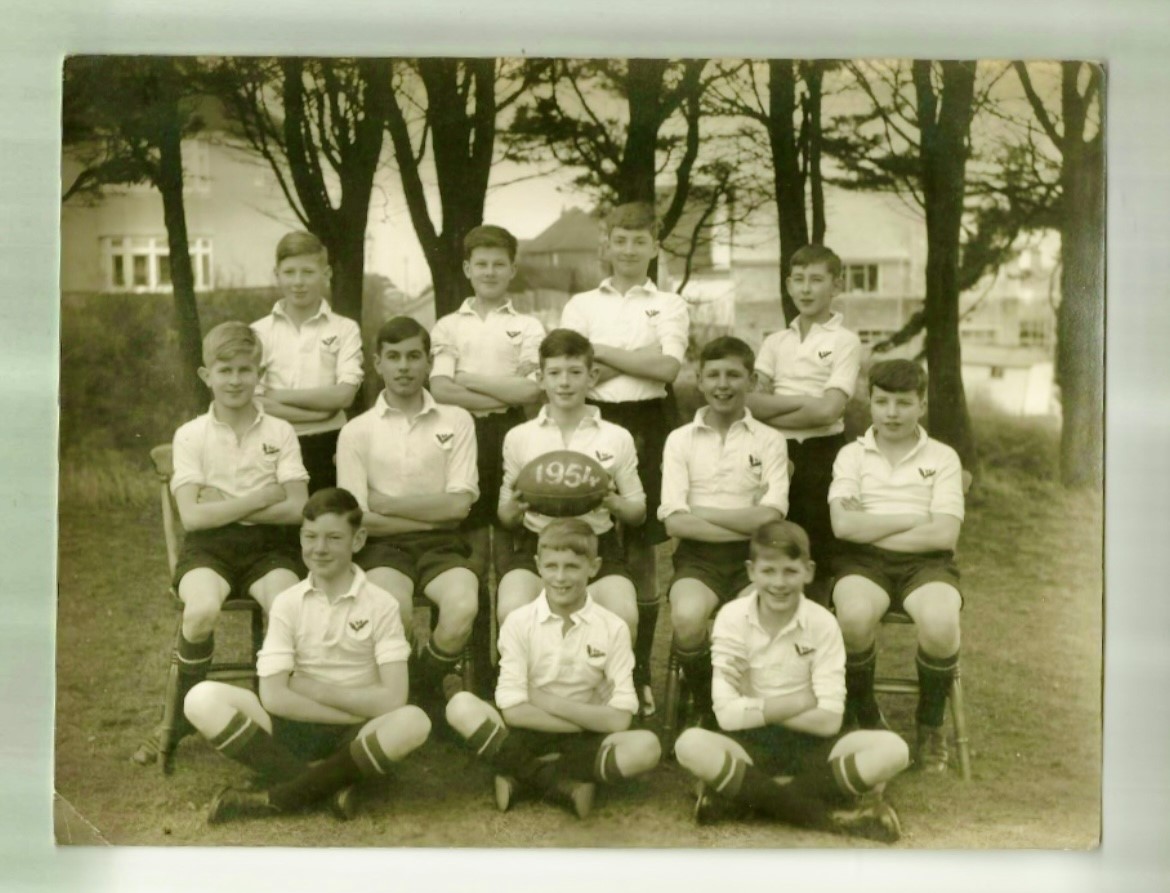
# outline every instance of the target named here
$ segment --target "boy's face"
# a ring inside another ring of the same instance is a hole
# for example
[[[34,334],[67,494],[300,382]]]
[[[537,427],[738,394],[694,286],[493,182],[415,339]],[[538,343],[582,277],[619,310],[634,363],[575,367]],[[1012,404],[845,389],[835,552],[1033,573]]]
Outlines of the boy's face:
[[[501,247],[477,247],[472,250],[470,258],[463,262],[463,271],[468,278],[475,294],[478,298],[494,302],[502,299],[515,274],[515,266],[507,250]]]
[[[314,309],[323,297],[328,286],[329,268],[323,255],[318,253],[287,257],[280,261],[275,270],[277,284],[283,299],[287,305],[301,309]]]
[[[540,380],[550,405],[559,409],[574,409],[583,405],[589,391],[596,381],[599,371],[583,357],[562,356],[549,358],[543,361],[540,373]]]
[[[647,230],[631,230],[615,226],[608,234],[606,245],[608,257],[612,264],[615,275],[630,279],[645,279],[651,261],[657,256],[658,244],[651,232]]]
[[[413,397],[424,387],[430,371],[430,358],[421,336],[417,335],[396,343],[382,343],[374,362],[375,368],[383,380],[386,390],[399,397]]]
[[[365,544],[366,532],[364,528],[354,529],[343,515],[331,513],[322,515],[312,520],[304,519],[300,531],[300,542],[304,563],[319,581],[327,581],[337,579],[347,573],[351,565],[353,556]]]
[[[253,354],[239,353],[234,356],[215,360],[210,367],[200,367],[198,374],[211,391],[216,404],[228,409],[239,409],[251,404],[259,378],[259,362]]]
[[[879,438],[886,442],[895,443],[915,439],[917,435],[917,428],[926,411],[926,402],[913,391],[888,392],[876,386],[871,389],[870,406],[872,421]]]
[[[805,266],[798,266],[793,268],[787,280],[788,290],[796,305],[801,316],[816,322],[822,322],[829,319],[831,302],[839,290],[841,279],[833,277],[825,263],[815,263]]]
[[[731,414],[740,412],[744,408],[747,393],[751,389],[754,376],[749,372],[741,359],[737,357],[726,357],[703,362],[700,372],[698,386],[708,405],[716,412],[722,414]]]
[[[592,559],[568,549],[539,548],[536,558],[537,568],[545,588],[546,597],[551,607],[562,610],[576,610],[585,600],[588,582],[599,570],[601,562],[600,556]]]
[[[811,560],[793,559],[781,554],[765,554],[747,562],[748,576],[759,595],[760,606],[773,614],[785,615],[796,610],[804,587],[813,580],[815,566]]]

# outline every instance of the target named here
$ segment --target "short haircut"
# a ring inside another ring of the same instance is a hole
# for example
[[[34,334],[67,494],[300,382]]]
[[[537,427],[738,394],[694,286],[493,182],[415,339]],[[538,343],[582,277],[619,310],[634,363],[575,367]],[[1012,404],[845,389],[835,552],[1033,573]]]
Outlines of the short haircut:
[[[808,244],[798,249],[791,258],[789,269],[789,274],[798,267],[805,267],[820,263],[825,265],[828,272],[835,279],[842,275],[843,265],[841,259],[836,253],[826,246],[817,244]]]
[[[240,321],[227,321],[212,328],[202,340],[202,359],[204,367],[211,367],[216,361],[225,361],[246,353],[259,364],[262,356],[262,347],[255,333],[249,325]]]
[[[757,529],[751,540],[749,556],[752,561],[782,556],[788,559],[810,561],[810,542],[807,534],[801,526],[786,520],[767,522]]]
[[[463,254],[464,260],[470,260],[475,248],[501,248],[507,251],[510,260],[515,261],[518,248],[518,239],[503,227],[492,225],[481,225],[475,227],[468,232],[463,239]]]
[[[742,340],[733,336],[720,336],[706,343],[703,347],[700,354],[700,368],[708,362],[724,359],[732,358],[741,360],[748,372],[754,371],[755,356],[750,346]]]
[[[573,329],[557,328],[548,333],[539,346],[539,358],[542,369],[547,360],[555,358],[581,358],[585,360],[587,365],[591,367],[593,363],[594,353],[593,347],[588,338]]]
[[[278,266],[283,260],[293,257],[308,255],[321,255],[324,262],[328,262],[327,252],[322,242],[314,235],[305,231],[295,231],[287,234],[278,241],[276,248],[276,262]]]
[[[868,375],[868,391],[871,396],[875,386],[889,393],[915,392],[920,399],[926,398],[928,380],[926,371],[914,361],[906,359],[892,359],[875,363],[870,369]]]
[[[306,502],[302,511],[303,518],[308,521],[313,521],[325,515],[335,514],[343,517],[352,529],[357,530],[361,525],[363,517],[362,509],[352,493],[344,488],[333,487],[320,489],[312,494]]]
[[[400,343],[414,337],[421,337],[424,350],[429,356],[431,349],[431,341],[429,333],[418,321],[411,317],[405,316],[396,316],[385,322],[378,331],[375,341],[375,355],[381,355],[383,345]]]
[[[653,205],[646,202],[632,202],[616,206],[606,215],[605,226],[605,231],[607,235],[616,228],[647,231],[657,240],[658,234],[658,223]]]
[[[598,539],[589,524],[579,518],[557,518],[550,521],[539,534],[537,551],[538,555],[544,550],[567,550],[591,560],[598,556]]]

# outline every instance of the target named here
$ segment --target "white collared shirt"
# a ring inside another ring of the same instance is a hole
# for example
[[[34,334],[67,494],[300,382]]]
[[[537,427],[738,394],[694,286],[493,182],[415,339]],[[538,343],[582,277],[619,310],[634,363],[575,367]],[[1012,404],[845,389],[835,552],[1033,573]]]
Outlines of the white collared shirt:
[[[645,493],[637,473],[637,456],[633,437],[625,428],[602,419],[598,407],[588,405],[584,416],[566,441],[558,424],[550,417],[547,404],[541,408],[536,418],[508,430],[503,443],[503,473],[499,504],[515,500],[514,484],[522,468],[536,458],[548,452],[567,449],[583,453],[598,462],[613,477],[619,495],[630,500],[645,502]],[[600,507],[579,517],[589,523],[596,534],[600,535],[613,528],[613,519],[607,509]],[[529,510],[522,520],[526,528],[538,533],[552,520],[549,516]]]
[[[539,346],[545,335],[544,327],[536,317],[516,311],[510,300],[480,316],[476,309],[476,298],[468,297],[458,310],[439,319],[431,331],[432,355],[434,359],[431,376],[453,377],[458,371],[490,376],[517,376],[523,368],[535,368],[539,363]]]
[[[324,683],[354,687],[376,684],[379,680],[378,665],[407,661],[410,653],[396,600],[386,591],[368,581],[364,572],[354,564],[352,568],[354,577],[350,590],[332,602],[324,591],[315,587],[312,575],[279,594],[272,604],[264,644],[257,657],[257,674],[262,677],[293,671]]]
[[[858,336],[843,326],[843,315],[834,312],[824,324],[813,323],[802,341],[798,318],[785,329],[768,336],[762,345],[754,367],[772,380],[774,395],[822,397],[828,389],[838,389],[850,398],[855,390],[860,367],[861,347]],[[829,425],[805,429],[780,429],[785,437],[802,441],[808,438],[837,434],[844,430],[843,418]]]
[[[685,512],[695,507],[739,509],[762,505],[773,507],[783,515],[788,511],[787,445],[781,433],[756,420],[746,409],[744,418],[731,424],[724,438],[706,422],[707,406],[698,410],[692,422],[671,432],[666,439],[663,460],[662,497],[657,516],[661,521],[677,512]]]
[[[560,326],[583,333],[594,344],[632,350],[659,345],[663,354],[684,362],[690,322],[687,305],[679,295],[658,290],[650,279],[623,295],[612,285],[612,279],[605,279],[597,289],[572,296],[563,309]],[[590,398],[606,402],[640,401],[664,397],[667,391],[664,382],[620,374],[590,390]]]
[[[817,709],[839,714],[844,713],[845,685],[845,650],[839,625],[831,613],[803,596],[791,621],[773,636],[764,629],[759,620],[758,595],[753,591],[724,605],[717,614],[712,632],[713,704],[720,727],[729,731],[765,726],[764,701],[770,698],[810,691],[817,697]]]
[[[423,409],[413,418],[386,403],[385,392],[380,393],[373,407],[346,424],[339,435],[337,454],[337,485],[352,492],[363,510],[369,511],[368,496],[371,489],[392,497],[468,492],[474,500],[479,494],[474,422],[469,413],[462,408],[436,403],[430,393],[423,389]]]
[[[964,507],[961,460],[952,448],[932,438],[919,426],[915,447],[894,466],[878,448],[872,426],[864,435],[840,450],[833,465],[833,478],[827,499],[858,498],[866,511],[878,514],[946,514],[964,520]]]
[[[356,322],[333,311],[327,301],[323,299],[317,312],[298,327],[285,312],[282,302],[277,302],[270,314],[251,324],[263,348],[262,373],[258,394],[270,389],[306,389],[332,386],[338,384],[360,385],[363,378],[361,333]],[[338,411],[335,415],[323,421],[294,423],[298,436],[340,429],[346,420],[344,411]]]
[[[233,498],[250,494],[269,484],[308,480],[296,434],[289,422],[267,414],[257,405],[257,416],[247,431],[238,439],[231,426],[218,420],[213,403],[208,412],[178,427],[173,439],[173,472],[170,484],[173,493],[186,484],[213,487]]]
[[[584,606],[570,617],[571,627],[566,633],[562,618],[552,613],[543,590],[534,601],[509,613],[499,633],[499,674],[495,697],[496,706],[501,710],[528,702],[530,687],[580,703],[606,706],[631,713],[636,712],[638,704],[632,677],[634,661],[628,627],[617,615],[597,604],[587,594]]]

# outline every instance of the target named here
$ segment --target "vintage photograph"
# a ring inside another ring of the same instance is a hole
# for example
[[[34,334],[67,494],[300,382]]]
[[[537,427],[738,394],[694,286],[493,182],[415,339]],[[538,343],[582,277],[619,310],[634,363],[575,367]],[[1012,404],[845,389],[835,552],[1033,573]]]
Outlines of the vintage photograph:
[[[77,56],[63,60],[61,131],[59,530],[53,817],[57,844],[137,846],[1090,849],[1101,840],[1106,67],[1080,60]]]

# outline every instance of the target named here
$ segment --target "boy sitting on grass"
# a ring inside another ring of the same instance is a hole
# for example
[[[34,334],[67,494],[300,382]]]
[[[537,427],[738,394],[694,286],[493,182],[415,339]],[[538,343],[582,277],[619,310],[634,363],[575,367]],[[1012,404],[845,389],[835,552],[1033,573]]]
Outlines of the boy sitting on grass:
[[[407,663],[409,651],[395,598],[370,582],[352,560],[365,541],[361,509],[353,495],[339,488],[317,490],[305,505],[300,541],[309,577],[278,595],[272,606],[265,643],[258,656],[259,698],[249,690],[219,682],[204,681],[188,693],[184,710],[191,723],[218,751],[254,770],[262,778],[259,788],[223,788],[211,802],[207,819],[213,824],[240,817],[276,815],[304,808],[331,796],[333,812],[341,819],[351,818],[355,805],[354,784],[364,779],[385,779],[392,766],[425,743],[431,723],[419,708],[406,705],[408,690]]]
[[[180,705],[187,692],[206,677],[214,649],[214,629],[223,603],[233,591],[250,595],[267,611],[276,595],[298,581],[300,565],[289,527],[298,523],[307,495],[308,475],[303,465],[296,435],[290,423],[265,413],[253,398],[260,375],[261,346],[252,328],[241,322],[225,322],[213,328],[203,340],[203,363],[198,373],[213,395],[210,411],[178,428],[173,441],[173,472],[170,484],[185,535],[175,572],[174,586],[183,605],[182,628],[177,650]],[[169,759],[177,743],[192,730],[180,714],[173,736],[167,741],[162,723],[144,740],[131,759],[140,766]]]
[[[806,532],[792,522],[778,521],[761,526],[752,538],[748,572],[754,591],[723,606],[715,620],[712,641],[714,707],[721,733],[694,727],[683,732],[675,746],[679,763],[701,781],[694,815],[700,824],[716,819],[727,801],[790,824],[894,842],[900,837],[897,813],[880,796],[885,784],[908,765],[908,747],[891,731],[856,731],[840,735],[845,692],[844,651],[840,630],[830,612],[802,595],[814,573]]]
[[[945,772],[948,756],[944,725],[945,705],[959,660],[961,595],[958,588],[959,574],[953,558],[964,514],[963,471],[955,450],[929,437],[919,424],[926,411],[927,374],[911,360],[890,360],[874,364],[868,375],[872,426],[863,437],[841,449],[835,462],[829,498],[834,532],[846,544],[836,561],[833,600],[847,650],[846,680],[848,691],[845,720],[865,728],[888,728],[874,697],[876,631],[883,615],[891,609],[906,611],[916,624],[918,639],[917,665],[920,691],[916,714],[917,732],[916,765],[927,772]]]
[[[567,518],[553,520],[540,532],[537,562],[544,588],[536,600],[512,612],[502,626],[499,639],[500,669],[494,707],[467,692],[456,693],[448,703],[446,714],[449,724],[466,740],[469,747],[496,772],[495,789],[497,808],[506,812],[518,794],[534,789],[570,807],[582,819],[591,811],[596,782],[611,783],[654,769],[660,758],[660,745],[652,731],[629,729],[638,705],[632,680],[633,658],[628,631],[621,619],[593,601],[586,587],[600,566],[596,535],[584,520]]]

